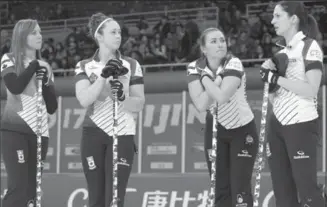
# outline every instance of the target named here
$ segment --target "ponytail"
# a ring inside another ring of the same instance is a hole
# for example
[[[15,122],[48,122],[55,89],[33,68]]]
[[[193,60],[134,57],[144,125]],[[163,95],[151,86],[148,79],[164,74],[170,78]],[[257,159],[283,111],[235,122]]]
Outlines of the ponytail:
[[[320,32],[319,29],[318,24],[314,17],[310,14],[308,14],[306,24],[302,25],[305,27],[303,28],[302,29],[303,33],[308,37],[313,39],[316,40],[318,39],[318,36]]]

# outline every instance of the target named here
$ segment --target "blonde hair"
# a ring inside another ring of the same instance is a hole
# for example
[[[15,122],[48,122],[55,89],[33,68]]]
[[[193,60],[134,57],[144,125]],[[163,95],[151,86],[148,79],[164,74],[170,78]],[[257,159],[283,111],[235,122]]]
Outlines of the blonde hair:
[[[17,22],[14,27],[12,35],[10,53],[12,51],[15,62],[15,69],[17,74],[20,74],[24,69],[24,65],[23,61],[25,50],[27,46],[27,36],[31,33],[32,33],[34,29],[38,24],[37,20],[29,19],[22,19]],[[36,50],[36,57],[37,59],[41,59],[41,55],[40,50]]]
[[[208,28],[201,33],[200,40],[200,44],[201,46],[205,46],[206,38],[207,34],[214,31],[222,31],[217,28],[210,27],[212,28]]]

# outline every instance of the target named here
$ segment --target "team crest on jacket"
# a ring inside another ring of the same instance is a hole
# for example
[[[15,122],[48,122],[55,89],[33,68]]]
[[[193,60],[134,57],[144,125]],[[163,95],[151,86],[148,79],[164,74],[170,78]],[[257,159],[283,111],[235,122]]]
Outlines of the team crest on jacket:
[[[30,200],[27,205],[27,207],[34,207],[35,205],[34,206],[34,201],[32,200]]]
[[[246,144],[252,144],[254,141],[253,137],[249,135],[246,137]]]

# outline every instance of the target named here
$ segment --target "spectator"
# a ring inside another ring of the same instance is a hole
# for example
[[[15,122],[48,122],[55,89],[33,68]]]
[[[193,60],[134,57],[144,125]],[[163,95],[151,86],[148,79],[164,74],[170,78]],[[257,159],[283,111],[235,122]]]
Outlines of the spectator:
[[[46,18],[47,21],[56,20],[57,19],[56,14],[53,8],[50,8],[48,11],[48,12],[45,18]]]
[[[41,50],[41,54],[44,59],[49,60],[50,56],[50,54],[51,56],[54,52],[52,48],[47,41],[45,41]]]
[[[250,36],[254,39],[260,39],[262,35],[262,22],[258,15],[254,15],[256,16],[253,19],[253,24],[249,26],[250,28]]]
[[[253,56],[253,58],[262,59],[264,58],[264,51],[262,47],[263,46],[257,45],[255,56]]]
[[[80,54],[82,58],[82,59],[86,59],[92,57],[92,54],[93,56],[95,49],[96,51],[96,43],[91,39],[87,39],[84,45],[83,49],[80,53]]]
[[[238,29],[240,33],[242,32],[246,32],[246,33],[250,34],[251,30],[250,25],[249,27],[248,20],[245,18],[241,18],[241,24],[239,28]]]
[[[55,52],[54,39],[52,38],[48,38],[48,41],[47,41],[49,45],[49,47],[51,48],[51,52],[52,50],[54,54]]]
[[[239,48],[236,44],[237,41],[236,38],[232,37],[230,37],[229,46],[229,50],[230,50],[232,54],[236,55],[240,53],[238,48]]]
[[[133,47],[137,42],[135,38],[132,36],[130,36],[127,40],[122,47],[123,53],[124,54],[128,56],[129,56],[132,51]]]
[[[242,48],[247,48],[248,40],[249,38],[248,33],[247,33],[244,31],[243,30],[240,34],[239,38],[237,40],[237,46],[241,48],[244,47]],[[242,49],[240,49],[240,53],[235,55],[238,56],[242,56],[243,58],[245,57],[241,55],[242,51],[241,53]]]
[[[247,51],[248,53],[247,49],[247,45],[246,44],[242,44],[237,46],[241,47],[240,48],[239,54],[237,56],[241,59],[247,59],[248,57]]]
[[[66,46],[68,46],[70,42],[75,42],[76,39],[78,35],[77,34],[77,29],[78,28],[74,27],[73,26],[72,31],[66,38],[66,42],[65,40],[66,44]]]
[[[188,32],[181,30],[181,33],[180,31],[179,35],[183,35],[181,40],[180,41],[178,55],[177,53],[176,60],[178,62],[185,62],[185,59],[184,59],[188,54],[190,50],[191,46],[190,45],[190,34]]]
[[[170,33],[171,27],[171,23],[169,22],[169,18],[167,16],[163,16],[159,23],[156,24],[153,29],[154,33],[159,33],[160,35],[160,40],[163,41],[166,36],[169,31]]]
[[[152,28],[143,15],[134,27],[127,27],[121,21],[122,36],[121,53],[132,56],[146,64],[151,64],[171,62],[188,62],[189,57],[196,57],[199,53],[199,46],[197,42],[199,32],[197,24],[189,22],[185,25],[178,21],[178,17],[172,21],[166,16],[162,16],[162,19]],[[271,25],[271,11],[269,7],[267,8],[268,14],[258,14],[250,18],[246,18],[242,17],[242,10],[239,4],[232,4],[229,8],[228,3],[220,4],[219,23],[226,35],[230,49],[235,55],[242,54],[239,56],[246,58],[252,58],[261,57],[263,52],[263,57],[268,57],[272,56],[272,51],[281,49],[274,47],[274,42],[278,39],[271,35],[276,33]],[[42,51],[42,56],[47,59],[54,60],[60,60],[59,67],[71,68],[75,60],[76,55],[83,59],[91,57],[94,53],[95,49],[95,42],[87,36],[87,31],[86,27],[76,27],[66,38],[64,42],[53,45],[50,40],[45,41]],[[75,16],[71,12],[69,13],[64,9],[63,4],[59,4],[47,10],[39,4],[35,6],[30,17],[32,18],[48,20],[59,19],[55,16],[60,16],[66,18]],[[311,9],[315,15],[319,15],[320,25],[327,24],[327,15],[326,10],[319,10]],[[194,8],[195,4],[191,2],[176,4],[182,9],[186,7]],[[1,46],[1,50],[7,51],[9,43],[5,37],[0,40],[4,43]],[[123,2],[113,5],[112,9],[119,7],[124,8],[128,3]],[[320,44],[326,54],[326,40],[320,40]],[[16,22],[17,17],[11,12],[12,16],[7,22]],[[322,36],[326,37],[327,30],[321,26]],[[148,3],[150,8],[157,9],[156,4]],[[144,8],[142,2],[139,2],[140,9]],[[172,8],[172,3],[166,8]],[[80,10],[76,6],[76,11]],[[199,5],[208,3],[199,3]],[[158,42],[158,35],[160,40]]]
[[[184,35],[180,43],[180,50],[177,59],[178,62],[185,62],[193,47],[193,46],[197,44],[198,39],[200,35],[200,32],[198,27],[196,23],[192,21],[190,21],[185,24],[185,30]]]
[[[324,46],[323,45],[323,36],[321,32],[317,35],[317,41],[320,47]]]
[[[9,16],[9,19],[7,20],[7,24],[11,25],[16,23],[17,19],[16,21],[16,17],[15,13],[11,12]]]
[[[54,71],[54,75],[57,76],[63,76],[63,73],[56,73],[55,71],[61,68],[59,64],[60,64],[60,61],[56,60],[52,60],[54,61],[51,61],[50,66],[51,66],[53,71]]]
[[[145,53],[143,57],[143,60],[144,64],[157,64],[157,61],[155,55],[151,52],[150,47],[150,46],[147,47],[145,47]],[[150,45],[150,41],[149,44]]]
[[[65,57],[61,59],[61,63],[60,64],[62,69],[70,69],[70,68],[68,64],[67,57]]]
[[[327,9],[325,6],[325,9],[323,11],[320,15],[319,27],[321,32],[324,34],[326,34],[327,32],[327,26],[326,28],[327,22]]]
[[[260,44],[260,40],[254,40],[251,38],[250,37],[249,42],[246,47],[247,47],[247,54],[246,58],[253,59],[257,57],[257,54],[258,46],[262,46]]]
[[[150,39],[150,49],[151,53],[153,53],[155,58],[158,62],[159,63],[163,63],[167,61],[166,49],[164,45],[160,40],[160,38],[161,38],[159,33],[156,33],[153,38]]]
[[[67,63],[69,67],[70,68],[74,68],[76,64],[75,61],[75,57],[77,54],[76,44],[72,43],[71,44],[67,51]]]
[[[140,20],[137,26],[139,29],[141,34],[146,34],[147,31],[149,27],[149,24],[148,23],[145,19],[143,15],[140,19]]]
[[[231,27],[236,28],[236,29],[240,27],[241,27],[241,19],[242,19],[241,15],[241,11],[237,9],[236,8],[234,15],[232,15],[231,20]]]
[[[74,63],[75,66],[81,59],[81,56],[77,54],[75,54],[74,59],[75,62]]]
[[[267,7],[266,6],[266,10],[265,8],[264,11],[260,13],[261,20],[262,20],[264,24],[269,25],[271,24],[272,16],[270,11],[269,13],[269,9],[271,8]]]
[[[176,33],[169,32],[166,37],[164,43],[166,48],[167,54],[168,62],[173,62],[176,55],[178,51],[178,47],[179,43],[178,38]]]
[[[56,15],[56,19],[64,19],[68,18],[68,16],[66,10],[64,10],[62,4],[57,4],[55,13]]]
[[[201,51],[199,42],[198,42],[192,46],[190,51],[188,55],[184,58],[187,59],[184,61],[189,62],[190,62],[201,57]]]
[[[7,29],[0,29],[0,41],[1,43],[6,41],[6,40],[11,38],[9,33]]]
[[[137,51],[132,51],[131,56],[131,58],[133,58],[138,61],[141,65],[143,64],[143,60],[142,56],[140,52],[136,50]]]
[[[34,10],[32,13],[31,11],[30,18],[38,20],[38,21],[42,21],[46,20],[44,14],[43,16],[43,12],[41,10],[39,5],[36,5]]]
[[[222,28],[223,30],[226,34],[230,31],[232,23],[231,25],[231,17],[230,12],[226,9],[221,9],[221,12],[219,14],[219,24]]]
[[[273,45],[274,45],[272,41],[272,36],[270,34],[266,33],[265,33],[263,37],[262,44],[264,55],[264,57],[271,57],[273,55],[272,50]]]
[[[141,56],[144,57],[145,57],[146,49],[149,45],[148,37],[146,35],[142,35],[140,38],[140,42],[139,44],[138,51],[139,51]]]
[[[62,43],[60,42],[56,44],[56,54],[55,58],[60,60],[66,57],[67,56],[67,52]]]
[[[119,10],[120,13],[126,14],[130,12],[130,7],[129,7],[127,2],[125,1],[120,1]],[[112,2],[108,2],[108,5],[109,7],[112,6]]]
[[[3,54],[4,56],[5,53],[9,53],[10,51],[11,43],[10,39],[7,39],[4,44],[1,48],[1,58]]]
[[[87,35],[88,34],[84,32],[84,28],[82,27],[77,27],[76,30],[75,39],[75,43],[76,43],[78,48],[82,49],[84,46],[86,40],[88,39]]]
[[[261,36],[263,40],[265,37],[265,36],[269,35],[267,36],[272,36],[269,30],[267,25],[266,24],[262,24],[261,31]]]

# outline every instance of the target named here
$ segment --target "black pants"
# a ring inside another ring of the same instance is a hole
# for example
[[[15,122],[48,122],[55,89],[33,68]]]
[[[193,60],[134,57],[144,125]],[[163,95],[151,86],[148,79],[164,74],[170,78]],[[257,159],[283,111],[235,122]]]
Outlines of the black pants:
[[[107,134],[100,129],[94,128],[84,128],[81,143],[81,154],[84,172],[86,178],[89,195],[89,207],[105,207],[109,206],[112,200],[112,171],[113,167],[112,162],[112,150],[113,138],[108,136]],[[118,139],[118,194],[119,200],[118,207],[123,207],[126,190],[132,167],[135,149],[133,135],[127,135],[125,136],[119,136]]]
[[[258,148],[258,137],[256,129],[255,122],[251,121],[250,123],[240,128],[228,130],[218,124],[217,160],[216,167],[216,199],[215,203],[217,207],[235,207],[236,205],[247,204],[247,207],[253,207],[253,200],[251,182],[254,164]],[[212,123],[213,119],[211,114],[207,113],[206,119],[205,142],[205,155],[210,174],[211,172],[211,162],[209,161],[208,150],[212,148]]]
[[[3,199],[2,207],[26,207],[29,203],[33,203],[35,201],[36,193],[36,168],[37,156],[36,151],[37,143],[37,139],[36,135],[32,135],[24,134],[12,131],[1,131],[1,150],[3,158],[7,173],[7,192]],[[48,148],[48,137],[42,137],[42,160],[45,160]]]
[[[285,126],[281,125],[274,115],[272,116],[270,122],[270,127],[268,133],[268,141],[270,152],[268,157],[268,161],[271,171],[271,175],[274,192],[276,199],[276,205],[279,207],[324,207],[324,203],[321,191],[317,184],[317,146],[319,137],[318,132],[319,126],[317,120]],[[301,200],[299,204],[298,198]]]

